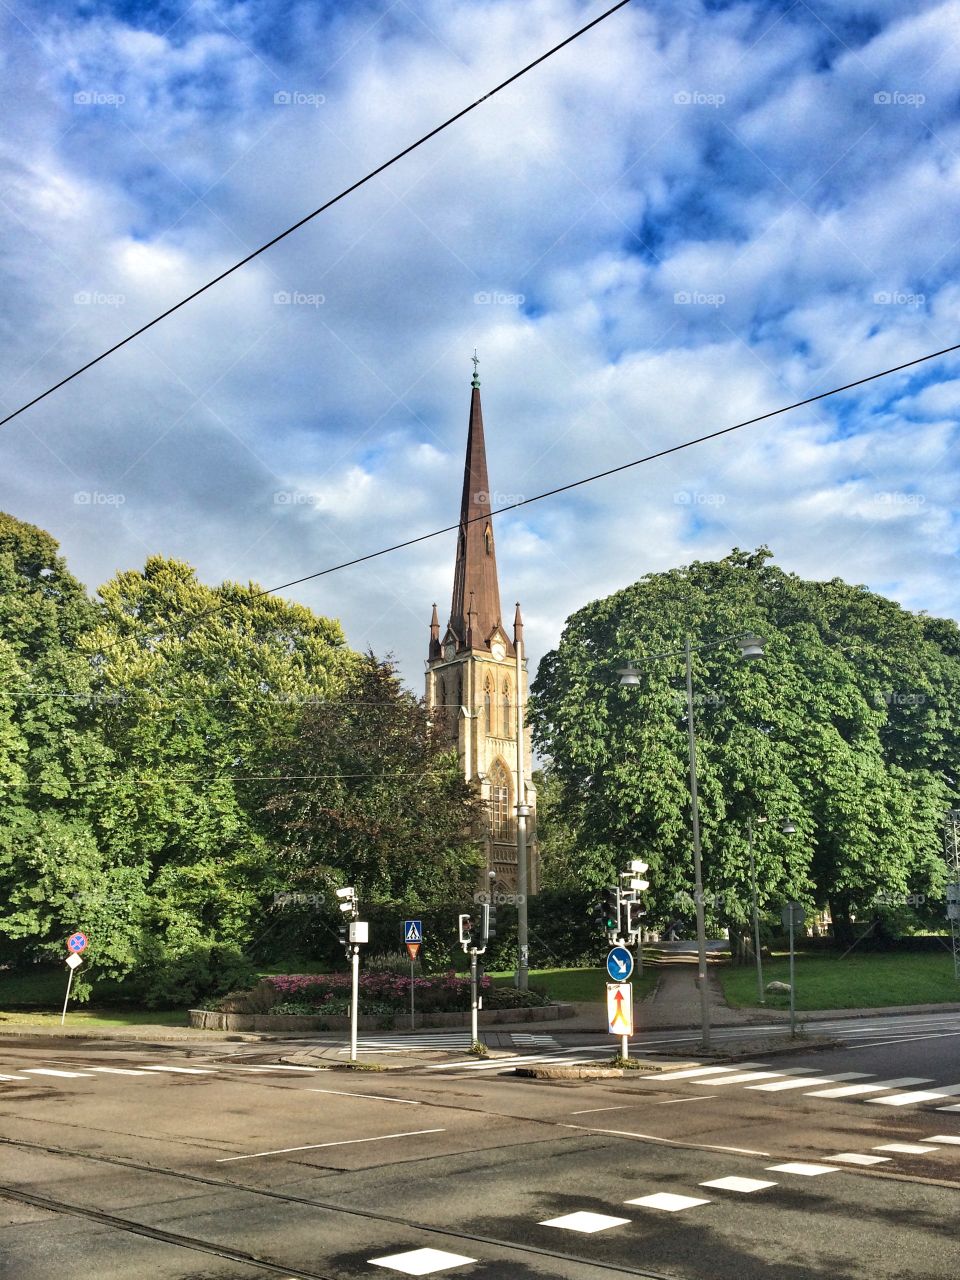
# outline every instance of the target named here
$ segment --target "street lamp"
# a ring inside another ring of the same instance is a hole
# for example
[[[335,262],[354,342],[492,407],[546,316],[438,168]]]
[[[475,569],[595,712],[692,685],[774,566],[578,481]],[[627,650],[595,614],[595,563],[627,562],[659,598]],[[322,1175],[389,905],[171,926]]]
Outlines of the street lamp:
[[[694,861],[694,888],[698,957],[698,983],[700,995],[702,1046],[705,1051],[711,1048],[710,998],[707,973],[706,936],[697,780],[696,753],[692,675],[692,648],[689,633],[684,638],[683,652],[685,663],[689,749],[689,771]],[[698,649],[714,648],[732,641],[740,648],[742,660],[754,660],[764,656],[764,642],[752,632],[736,637],[727,637],[709,644],[698,646]],[[631,660],[625,667],[618,669],[621,687],[640,685],[639,672]],[[649,655],[654,660],[678,655],[679,650],[672,653]]]

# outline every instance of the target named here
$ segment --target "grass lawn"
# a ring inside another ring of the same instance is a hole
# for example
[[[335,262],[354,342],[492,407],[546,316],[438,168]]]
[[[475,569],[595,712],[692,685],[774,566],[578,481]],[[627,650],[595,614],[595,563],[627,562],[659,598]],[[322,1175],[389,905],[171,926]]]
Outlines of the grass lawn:
[[[955,979],[951,952],[944,950],[935,952],[852,952],[842,958],[837,954],[798,954],[796,958],[796,1008],[803,1010],[832,1009],[960,1002],[960,983]],[[717,970],[728,1004],[735,1007],[756,1007],[758,1002],[755,965],[735,966],[727,962]],[[764,983],[789,980],[789,960],[786,954],[778,953],[763,962]],[[789,996],[766,994],[766,1007],[776,1009],[789,1008]]]
[[[606,998],[605,984],[608,980],[605,969],[597,968],[531,970],[529,976],[530,986],[545,989],[552,1000],[564,1002],[604,1002]],[[656,972],[651,965],[646,964],[641,978],[634,971],[633,982],[636,999],[642,999],[656,986]],[[490,977],[497,983],[512,984],[512,974],[490,973]]]
[[[66,986],[66,967],[53,969],[37,968],[25,973],[11,974],[0,970],[0,1028],[28,1024],[59,1025]],[[95,987],[92,1005],[77,1006],[72,1002],[66,1018],[66,1026],[92,1028],[143,1025],[188,1026],[186,1009],[144,1010],[120,999],[117,983],[103,982]]]

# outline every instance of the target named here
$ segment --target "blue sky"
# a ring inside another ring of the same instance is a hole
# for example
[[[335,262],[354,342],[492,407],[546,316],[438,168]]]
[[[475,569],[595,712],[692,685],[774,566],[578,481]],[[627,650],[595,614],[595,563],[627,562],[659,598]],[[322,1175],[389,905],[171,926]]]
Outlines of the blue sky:
[[[205,580],[285,581],[456,519],[474,346],[479,349],[492,488],[502,502],[538,492],[958,341],[960,189],[959,3],[634,3],[190,307],[3,429],[0,507],[51,530],[89,587],[159,551],[191,561]],[[13,408],[338,191],[597,14],[604,5],[538,0],[259,4],[208,0],[192,5],[17,3],[0,5],[0,272],[0,405]],[[533,656],[553,646],[570,611],[649,572],[767,542],[783,567],[814,577],[844,576],[939,615],[959,616],[957,427],[960,361],[952,357],[498,520],[502,598],[523,601]],[[454,548],[450,536],[294,590],[296,597],[343,620],[351,645],[396,653],[409,682],[418,685],[432,600],[446,617]]]

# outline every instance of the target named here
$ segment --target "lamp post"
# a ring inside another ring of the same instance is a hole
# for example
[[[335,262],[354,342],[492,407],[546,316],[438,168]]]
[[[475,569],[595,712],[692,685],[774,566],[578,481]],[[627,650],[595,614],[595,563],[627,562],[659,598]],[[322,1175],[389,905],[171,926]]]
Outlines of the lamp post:
[[[697,780],[696,749],[692,675],[692,647],[689,633],[684,638],[683,652],[685,663],[688,738],[689,742],[689,776],[693,846],[695,903],[698,961],[698,984],[700,997],[702,1046],[705,1051],[711,1049],[711,1015],[707,968],[706,935]],[[763,643],[753,632],[737,637],[727,637],[709,644],[698,646],[698,649],[714,648],[733,641],[740,647],[742,660],[754,660],[764,655]],[[640,683],[638,672],[632,662],[618,671],[621,686],[634,686]],[[676,655],[669,653],[648,656],[653,659],[662,659]]]

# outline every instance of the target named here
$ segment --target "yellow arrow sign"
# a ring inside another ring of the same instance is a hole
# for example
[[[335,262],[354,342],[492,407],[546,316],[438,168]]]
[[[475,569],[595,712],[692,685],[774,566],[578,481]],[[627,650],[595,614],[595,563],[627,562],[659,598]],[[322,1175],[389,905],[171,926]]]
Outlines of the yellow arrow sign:
[[[633,1035],[632,985],[628,983],[608,983],[606,987],[607,996],[608,1029],[610,1034],[625,1035]]]

